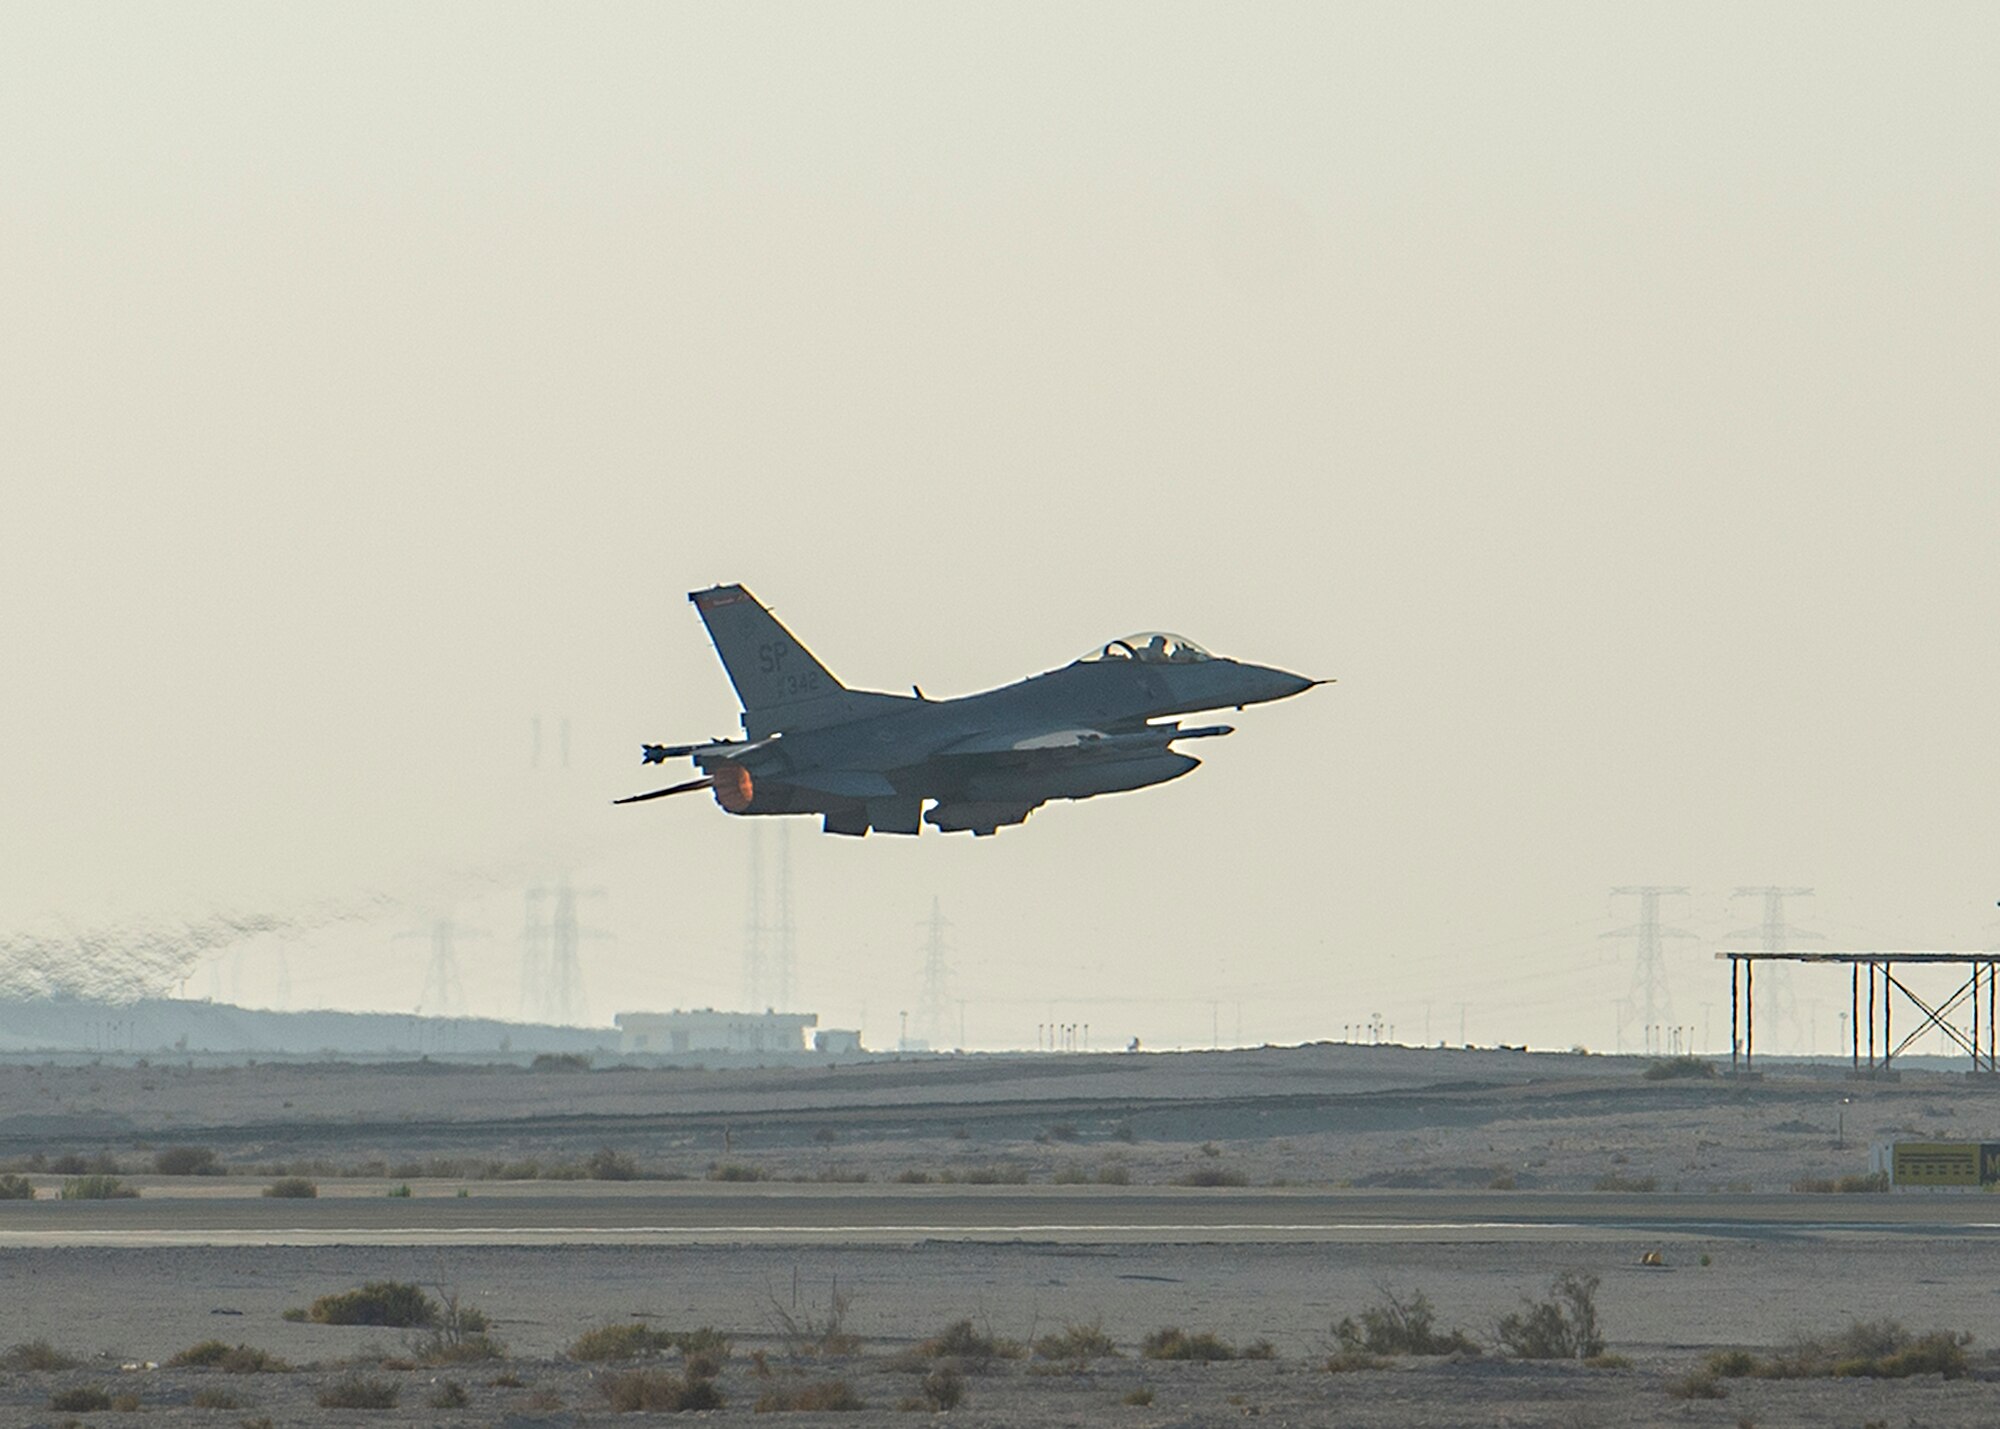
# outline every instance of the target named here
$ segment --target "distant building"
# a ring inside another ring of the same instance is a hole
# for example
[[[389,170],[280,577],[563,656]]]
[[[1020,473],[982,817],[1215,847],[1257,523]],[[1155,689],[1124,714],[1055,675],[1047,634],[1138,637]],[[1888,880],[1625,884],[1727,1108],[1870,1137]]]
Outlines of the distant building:
[[[708,1009],[686,1011],[618,1013],[613,1020],[620,1033],[620,1053],[661,1054],[704,1053],[745,1054],[774,1053],[803,1054],[806,1050],[806,1031],[817,1026],[817,1014],[728,1012]]]
[[[855,1054],[862,1051],[860,1030],[830,1029],[817,1030],[813,1035],[812,1042],[815,1051],[823,1054],[836,1055]]]

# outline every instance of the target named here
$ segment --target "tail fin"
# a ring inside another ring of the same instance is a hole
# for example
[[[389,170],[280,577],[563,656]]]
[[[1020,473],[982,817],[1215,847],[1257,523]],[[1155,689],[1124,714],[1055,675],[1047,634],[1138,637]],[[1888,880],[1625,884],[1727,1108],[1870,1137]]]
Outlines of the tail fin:
[[[689,600],[696,606],[742,705],[746,736],[756,740],[787,730],[821,727],[860,717],[873,704],[898,702],[898,697],[847,689],[741,585],[726,585],[690,593]]]

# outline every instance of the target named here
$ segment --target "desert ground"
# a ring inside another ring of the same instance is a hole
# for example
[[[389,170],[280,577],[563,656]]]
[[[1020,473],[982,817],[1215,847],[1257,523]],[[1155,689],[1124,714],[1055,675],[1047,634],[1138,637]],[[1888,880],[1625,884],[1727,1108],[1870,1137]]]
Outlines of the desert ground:
[[[48,1346],[0,1359],[0,1422],[565,1424],[620,1419],[619,1400],[694,1373],[722,1402],[695,1418],[750,1423],[759,1406],[839,1381],[862,1412],[801,1411],[798,1421],[851,1423],[928,1413],[957,1386],[953,1423],[1178,1425],[1263,1420],[1283,1424],[1985,1424],[2000,1420],[2000,1221],[1987,1197],[1818,1190],[1867,1173],[1869,1144],[1895,1136],[2000,1137],[2000,1086],[1941,1070],[1859,1082],[1839,1067],[1770,1066],[1762,1078],[1648,1077],[1644,1059],[1388,1047],[1317,1046],[1208,1053],[935,1058],[757,1071],[559,1064],[0,1065],[0,1169],[25,1180],[37,1198],[0,1201],[1,1346]],[[1768,1371],[1773,1356],[1884,1318],[1962,1344],[1963,1371],[1776,1378],[1706,1369],[1713,1354],[1741,1349]],[[1591,1278],[1606,1355],[1593,1362],[1517,1358],[1497,1331],[1566,1271]],[[483,1336],[296,1319],[318,1299],[379,1281],[407,1282],[488,1322]],[[1342,1354],[1336,1323],[1420,1292],[1463,1344],[1450,1354]],[[1148,1358],[1143,1342],[1169,1326],[1224,1342],[1238,1357],[1204,1361]],[[651,1359],[585,1359],[578,1338],[609,1325],[654,1331]],[[260,1373],[170,1363],[218,1339],[283,1363]],[[136,1199],[57,1199],[91,1173],[115,1176]],[[357,1382],[396,1402],[376,1411],[321,1405]],[[281,1176],[312,1183],[316,1199],[265,1197]],[[669,1340],[706,1326],[729,1342],[706,1352]],[[175,1149],[210,1174],[158,1174]],[[58,1408],[98,1392],[128,1412]]]

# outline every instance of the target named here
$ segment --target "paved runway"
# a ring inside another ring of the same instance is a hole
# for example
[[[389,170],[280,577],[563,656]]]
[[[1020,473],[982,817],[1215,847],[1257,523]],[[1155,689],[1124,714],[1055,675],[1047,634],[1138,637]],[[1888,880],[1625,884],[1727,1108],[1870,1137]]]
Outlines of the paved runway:
[[[1097,1244],[1571,1242],[1645,1235],[1768,1238],[1868,1236],[1991,1237],[2000,1234],[2000,1211],[1986,1197],[1939,1195],[1648,1195],[1398,1191],[1342,1192],[1241,1189],[797,1185],[727,1187],[682,1183],[477,1184],[461,1197],[455,1183],[414,1183],[412,1197],[390,1197],[385,1186],[350,1183],[317,1200],[264,1199],[238,1185],[179,1183],[129,1200],[0,1202],[0,1247],[254,1245],[516,1246],[582,1244],[894,1246],[930,1242]]]

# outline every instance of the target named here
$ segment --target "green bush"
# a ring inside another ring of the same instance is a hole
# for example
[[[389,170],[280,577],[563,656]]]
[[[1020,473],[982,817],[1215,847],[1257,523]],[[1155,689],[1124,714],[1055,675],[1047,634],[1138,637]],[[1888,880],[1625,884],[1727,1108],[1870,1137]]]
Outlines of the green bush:
[[[1436,1327],[1434,1309],[1421,1290],[1404,1299],[1383,1285],[1381,1302],[1361,1311],[1359,1319],[1345,1318],[1334,1327],[1334,1337],[1343,1351],[1361,1351],[1373,1355],[1399,1355],[1438,1356],[1454,1354],[1478,1355],[1479,1349],[1460,1328],[1441,1333]]]
[[[1891,1318],[1854,1322],[1834,1335],[1799,1338],[1764,1361],[1741,1350],[1710,1357],[1709,1365],[1719,1374],[1739,1373],[1777,1379],[1833,1377],[1900,1378],[1934,1373],[1948,1379],[1963,1377],[1969,1369],[1965,1348],[1973,1338],[1968,1334],[1938,1330],[1916,1335]]]
[[[262,1195],[268,1198],[317,1198],[318,1192],[316,1183],[304,1177],[284,1177],[273,1182],[263,1190]]]
[[[760,1182],[770,1180],[770,1172],[764,1168],[740,1163],[715,1163],[710,1166],[707,1173],[707,1179],[720,1182]]]
[[[1237,1357],[1235,1349],[1211,1332],[1200,1332],[1191,1335],[1177,1327],[1166,1327],[1148,1334],[1142,1342],[1141,1350],[1144,1357],[1159,1360],[1215,1361],[1233,1360]]]
[[[31,1200],[35,1198],[35,1192],[32,1182],[26,1177],[16,1174],[0,1174],[0,1200]]]
[[[59,1198],[63,1200],[85,1200],[136,1198],[140,1195],[137,1190],[124,1185],[118,1177],[106,1174],[94,1173],[66,1180],[59,1191]]]
[[[433,1325],[438,1319],[438,1305],[419,1286],[410,1283],[371,1282],[358,1289],[320,1297],[305,1311],[305,1318],[315,1323],[334,1325],[362,1325],[407,1328]]]
[[[155,1172],[167,1176],[218,1176],[224,1174],[224,1168],[213,1148],[196,1146],[176,1146],[163,1149],[155,1155]]]
[[[391,1381],[354,1375],[324,1385],[316,1395],[316,1403],[325,1408],[379,1410],[396,1408],[399,1396],[399,1386]]]

